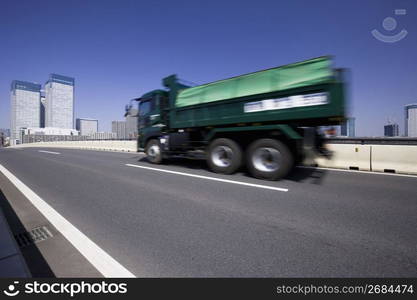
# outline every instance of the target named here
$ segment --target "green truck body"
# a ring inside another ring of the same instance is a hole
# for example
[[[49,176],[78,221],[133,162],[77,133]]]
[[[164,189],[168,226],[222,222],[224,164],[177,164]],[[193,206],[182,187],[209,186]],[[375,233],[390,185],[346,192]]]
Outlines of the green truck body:
[[[324,125],[339,124],[345,117],[344,83],[340,70],[332,69],[330,57],[322,57],[314,59],[243,75],[194,87],[189,87],[179,82],[175,75],[164,78],[162,83],[168,90],[155,90],[145,94],[139,100],[138,145],[138,150],[145,150],[150,161],[160,163],[164,158],[172,156],[190,156],[199,154],[208,160],[209,165],[217,172],[230,173],[230,168],[222,169],[214,163],[211,159],[219,147],[229,153],[223,153],[225,163],[227,166],[227,156],[235,150],[239,152],[240,166],[245,161],[244,152],[251,150],[251,144],[261,139],[275,141],[288,149],[278,149],[279,155],[274,152],[276,160],[288,150],[291,156],[291,164],[302,156],[303,142],[306,138],[306,127],[313,128]],[[276,179],[282,176],[287,170],[278,176],[266,173],[261,176],[252,173],[256,177]],[[220,140],[229,145],[220,145],[211,153],[212,146]],[[149,149],[157,151],[158,158],[153,160],[150,154]],[[310,135],[310,144],[317,144]],[[279,146],[272,146],[261,149],[272,149]]]

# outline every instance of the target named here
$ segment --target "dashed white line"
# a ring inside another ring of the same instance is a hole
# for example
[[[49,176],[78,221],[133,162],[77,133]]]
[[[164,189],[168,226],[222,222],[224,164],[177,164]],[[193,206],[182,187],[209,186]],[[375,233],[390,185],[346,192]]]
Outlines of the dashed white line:
[[[38,152],[46,153],[58,155],[59,154],[60,154],[62,153],[50,151],[40,150],[38,150]]]
[[[106,252],[91,240],[61,215],[21,181],[3,166],[0,163],[0,170],[20,191],[51,223],[100,273],[105,277],[121,277],[126,278],[135,276]]]
[[[132,164],[125,164],[126,166],[139,168],[156,171],[173,174],[192,177],[209,180],[240,185],[259,188],[272,190],[284,192],[290,191],[286,188],[274,187],[265,185],[255,184],[244,182],[225,179],[218,178],[187,173],[169,170],[162,169],[143,166]]]

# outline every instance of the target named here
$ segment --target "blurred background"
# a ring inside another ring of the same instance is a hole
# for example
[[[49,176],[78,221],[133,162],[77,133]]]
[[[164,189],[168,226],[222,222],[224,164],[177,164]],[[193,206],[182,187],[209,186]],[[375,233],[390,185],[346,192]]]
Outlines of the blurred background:
[[[260,1],[251,2],[235,1],[105,1],[15,1],[3,0],[0,4],[0,128],[10,128],[10,83],[16,79],[44,84],[51,72],[75,78],[75,116],[99,119],[99,131],[111,131],[111,121],[122,119],[125,105],[128,101],[152,89],[161,87],[161,78],[176,73],[182,78],[199,84],[328,54],[334,55],[336,66],[348,68],[349,117],[354,118],[356,136],[384,136],[384,125],[395,123],[399,125],[399,135],[404,135],[404,105],[417,102],[417,55],[416,22],[417,2],[413,0],[335,1],[326,0]],[[388,43],[374,38],[373,29],[387,36],[393,36],[406,29],[407,35],[400,41]],[[406,14],[395,15],[395,9],[404,9]]]

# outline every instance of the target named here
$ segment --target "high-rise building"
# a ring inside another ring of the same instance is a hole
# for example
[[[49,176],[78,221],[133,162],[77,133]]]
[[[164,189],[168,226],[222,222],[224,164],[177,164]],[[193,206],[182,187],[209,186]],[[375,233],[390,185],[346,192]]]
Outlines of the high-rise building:
[[[76,128],[79,132],[80,130],[80,135],[87,136],[91,135],[97,132],[98,132],[98,120],[94,119],[86,118],[77,118],[76,121]]]
[[[139,110],[131,108],[133,109],[130,109],[128,114],[126,114],[126,135],[128,139],[134,139],[137,137],[138,129],[138,111]]]
[[[340,136],[355,137],[355,118],[347,118],[345,122],[340,126]]]
[[[417,103],[413,103],[415,104],[410,104],[405,106],[405,136],[410,137],[417,137]]]
[[[49,78],[45,85],[45,127],[51,127],[69,129],[74,129],[74,85],[75,81],[74,78],[51,73]]]
[[[384,125],[384,136],[388,137],[392,137],[399,136],[399,125],[395,123],[391,124]]]
[[[118,139],[126,139],[126,121],[112,121],[112,132],[115,133]]]
[[[14,80],[11,85],[11,128],[10,126],[11,144],[13,145],[21,142],[21,128],[34,127],[40,127],[40,95],[41,85],[39,84],[29,82]]]

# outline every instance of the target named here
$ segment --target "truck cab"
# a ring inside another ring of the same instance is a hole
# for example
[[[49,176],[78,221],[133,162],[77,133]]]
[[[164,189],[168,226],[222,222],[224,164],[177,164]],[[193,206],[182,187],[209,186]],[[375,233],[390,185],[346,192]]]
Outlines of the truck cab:
[[[167,104],[168,95],[166,91],[162,90],[154,90],[145,94],[141,97],[135,100],[139,101],[138,122],[138,151],[143,151],[146,145],[146,141],[152,138],[157,138],[161,136],[163,132],[167,130]]]

